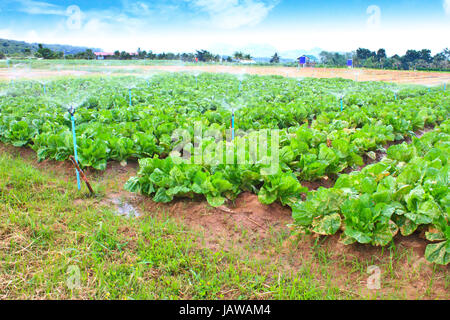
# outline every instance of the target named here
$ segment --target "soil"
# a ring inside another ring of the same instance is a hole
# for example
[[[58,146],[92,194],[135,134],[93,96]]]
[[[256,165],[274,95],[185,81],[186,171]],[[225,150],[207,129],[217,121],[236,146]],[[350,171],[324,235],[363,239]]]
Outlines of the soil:
[[[0,80],[8,80],[16,78],[34,79],[41,78],[48,78],[75,75],[79,76],[94,75],[103,75],[105,70],[111,71],[113,76],[134,75],[136,71],[144,73],[155,72],[206,72],[219,73],[240,74],[245,73],[255,75],[278,75],[295,78],[305,77],[324,78],[335,78],[337,77],[359,81],[382,81],[409,84],[434,85],[439,85],[450,81],[450,73],[441,72],[405,71],[361,69],[327,68],[301,68],[270,66],[230,66],[218,65],[196,66],[135,66],[131,65],[125,66],[90,66],[86,65],[77,67],[82,71],[72,70],[42,70],[36,69],[28,70],[14,74],[8,69],[0,69]],[[85,71],[90,69],[99,69],[99,71]],[[121,72],[114,75],[115,70]],[[131,73],[122,73],[129,70]]]

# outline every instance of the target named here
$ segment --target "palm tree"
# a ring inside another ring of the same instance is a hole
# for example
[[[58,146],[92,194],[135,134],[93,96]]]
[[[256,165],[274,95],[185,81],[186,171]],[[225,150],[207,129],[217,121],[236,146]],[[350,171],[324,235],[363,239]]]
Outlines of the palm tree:
[[[235,52],[234,54],[234,58],[237,60],[243,60],[244,58],[244,54],[241,52]]]
[[[280,58],[278,54],[276,52],[272,58],[271,57],[270,63],[278,63],[280,62]]]

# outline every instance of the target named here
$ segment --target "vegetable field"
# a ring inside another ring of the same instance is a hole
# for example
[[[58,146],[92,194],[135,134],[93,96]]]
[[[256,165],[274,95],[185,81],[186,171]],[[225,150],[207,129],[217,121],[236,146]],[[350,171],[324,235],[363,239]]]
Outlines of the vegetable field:
[[[277,76],[236,76],[221,74],[199,74],[175,73],[141,77],[96,77],[47,81],[18,81],[0,84],[0,141],[19,147],[29,147],[35,151],[39,160],[50,159],[65,162],[74,152],[70,108],[75,110],[75,117],[78,160],[81,167],[105,170],[109,161],[125,162],[139,160],[139,173],[125,184],[124,189],[151,197],[157,202],[170,202],[177,198],[205,198],[213,208],[224,205],[246,190],[257,194],[260,202],[267,205],[277,202],[292,209],[296,232],[313,233],[324,236],[339,233],[344,244],[360,243],[381,246],[387,246],[397,234],[407,236],[422,230],[429,242],[425,254],[427,261],[446,266],[450,261],[450,200],[449,185],[450,121],[450,96],[444,87],[401,86],[379,82],[357,82],[341,79],[296,79]],[[253,148],[252,139],[263,133],[268,136],[270,151],[266,156],[277,160],[276,171],[268,161],[250,161],[257,150]],[[182,162],[174,150],[198,156]],[[193,140],[182,139],[173,133],[182,131]],[[219,132],[226,139],[222,141],[207,131]],[[233,136],[229,136],[230,122],[234,125]],[[241,156],[248,161],[239,162]]]

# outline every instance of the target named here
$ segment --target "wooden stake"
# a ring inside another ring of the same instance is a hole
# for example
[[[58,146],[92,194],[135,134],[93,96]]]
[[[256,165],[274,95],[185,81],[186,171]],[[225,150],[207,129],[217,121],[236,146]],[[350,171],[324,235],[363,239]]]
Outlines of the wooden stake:
[[[82,179],[86,184],[91,194],[94,195],[94,192],[86,176],[83,171],[79,166],[75,160],[75,158],[71,155],[69,158],[72,162],[76,169],[79,173]]]

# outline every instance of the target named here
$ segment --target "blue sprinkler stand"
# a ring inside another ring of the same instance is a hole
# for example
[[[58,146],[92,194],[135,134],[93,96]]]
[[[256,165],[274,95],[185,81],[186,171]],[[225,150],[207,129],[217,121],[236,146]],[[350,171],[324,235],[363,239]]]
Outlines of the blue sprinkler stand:
[[[233,110],[232,114],[231,125],[232,140],[234,140],[235,134],[234,127],[235,129],[235,115]]]
[[[343,99],[341,96],[341,102],[340,100],[341,104],[341,113],[343,110]]]
[[[73,137],[74,149],[74,155],[76,163],[78,164],[77,147],[76,137],[75,126],[75,121],[74,116],[75,110],[72,106],[68,111],[69,112],[71,116],[72,128]],[[78,190],[81,190],[80,174],[79,174],[78,170],[76,170],[77,180]]]
[[[129,89],[129,105],[132,106],[132,100],[131,89]]]

